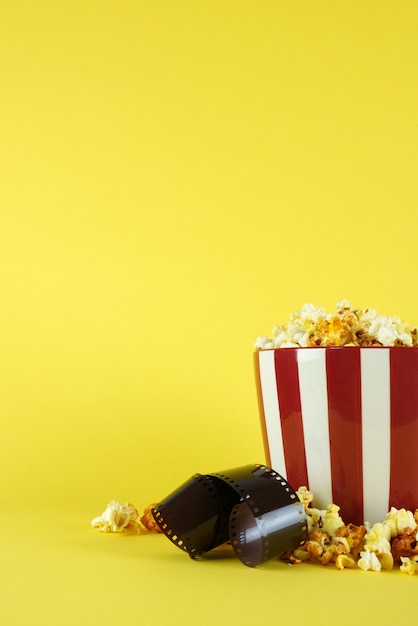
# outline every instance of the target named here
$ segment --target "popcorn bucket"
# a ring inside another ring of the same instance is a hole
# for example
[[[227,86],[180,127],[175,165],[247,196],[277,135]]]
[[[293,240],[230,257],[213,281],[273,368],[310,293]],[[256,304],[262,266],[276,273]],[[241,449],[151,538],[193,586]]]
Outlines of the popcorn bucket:
[[[255,372],[264,446],[268,464],[285,477],[295,488],[305,485],[314,493],[314,507],[323,508],[333,502],[341,507],[340,514],[346,523],[361,524],[365,521],[372,523],[384,520],[391,507],[415,510],[418,506],[418,349],[403,347],[316,347],[267,349],[255,352]]]

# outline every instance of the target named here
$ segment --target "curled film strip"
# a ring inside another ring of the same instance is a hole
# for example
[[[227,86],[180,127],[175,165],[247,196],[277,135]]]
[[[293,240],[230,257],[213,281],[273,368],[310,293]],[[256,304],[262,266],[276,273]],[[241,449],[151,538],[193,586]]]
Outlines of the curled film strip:
[[[305,511],[295,491],[281,475],[265,465],[253,464],[206,475],[196,474],[154,507],[152,512],[155,520],[162,532],[178,547],[188,553],[191,558],[195,558],[229,541],[236,555],[245,565],[254,567],[270,559],[279,557],[286,552],[293,549],[305,541],[307,534],[307,524]]]

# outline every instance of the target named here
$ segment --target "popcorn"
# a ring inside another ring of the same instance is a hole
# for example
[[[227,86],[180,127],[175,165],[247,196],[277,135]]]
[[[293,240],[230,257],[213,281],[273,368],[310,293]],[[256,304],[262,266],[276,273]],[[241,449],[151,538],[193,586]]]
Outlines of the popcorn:
[[[308,531],[314,530],[316,528],[320,528],[325,532],[332,536],[334,536],[338,528],[342,527],[344,523],[338,512],[341,508],[334,504],[328,505],[327,509],[322,510],[309,507],[313,500],[313,494],[308,490],[306,486],[301,486],[296,492],[300,501],[303,505],[306,513],[308,525]]]
[[[413,575],[418,572],[418,561],[414,559],[410,559],[409,557],[401,557],[401,563],[400,570],[401,572],[409,575]]]
[[[414,529],[409,528],[405,528],[405,530],[399,535],[393,539],[392,544],[392,552],[395,562],[401,561],[402,557],[418,558],[417,534]]]
[[[92,527],[102,532],[108,532],[119,533],[128,528],[138,530],[139,526],[136,520],[138,516],[138,511],[132,504],[126,503],[123,505],[116,501],[110,501],[105,510],[100,516],[94,518],[91,523]]]
[[[380,573],[382,567],[380,562],[375,552],[366,551],[362,551],[360,554],[361,558],[359,560],[357,564],[359,568],[360,568],[364,571],[370,570],[375,571],[379,571]]]
[[[374,524],[371,528],[368,524],[358,526],[351,524],[346,525],[339,514],[340,507],[331,503],[324,511],[310,506],[314,500],[314,495],[303,485],[296,492],[305,510],[308,524],[308,538],[304,543],[294,550],[285,554],[281,558],[291,564],[298,564],[304,561],[313,561],[326,565],[333,563],[338,570],[357,567],[365,571],[381,571],[399,565],[400,572],[411,575],[418,572],[418,509],[413,512],[406,509],[397,509],[392,507],[383,522]]]
[[[332,314],[327,313],[323,307],[316,307],[312,304],[304,304],[300,310],[291,314],[287,323],[282,326],[273,326],[272,335],[258,337],[254,345],[255,350],[292,347],[363,346],[395,346],[418,347],[418,329],[410,326],[398,317],[381,316],[373,309],[353,309],[348,300],[343,300],[336,305],[336,312]]]
[[[290,555],[286,554],[282,558],[291,563],[299,563],[307,560],[316,561],[324,565],[335,563],[336,568],[340,570],[346,567],[352,568],[356,566],[355,550],[361,543],[367,528],[352,525],[346,526],[339,513],[340,507],[331,503],[327,508],[322,510],[310,507],[313,500],[313,494],[303,485],[296,492],[305,509],[308,525],[308,539]]]
[[[305,511],[307,510],[309,506],[312,502],[314,497],[312,492],[308,490],[306,486],[300,486],[296,493],[298,497],[305,509]]]
[[[361,549],[364,544],[364,537],[366,533],[366,528],[363,526],[357,526],[351,523],[347,524],[338,528],[335,535],[335,539],[342,542],[343,541],[347,548],[347,553],[350,553],[354,556],[358,556]]]
[[[140,520],[143,525],[147,530],[152,531],[159,533],[162,532],[155,520],[153,516],[151,511],[156,505],[156,503],[153,503],[144,509],[143,515],[141,516]]]
[[[394,507],[392,507],[390,511],[387,515],[386,519],[384,523],[389,527],[391,536],[392,538],[403,533],[406,528],[416,529],[418,526],[413,513],[403,508],[399,510]]]
[[[365,553],[369,552],[375,554],[380,564],[381,568],[386,569],[393,569],[394,561],[391,550],[390,538],[391,536],[389,527],[383,523],[376,523],[365,536],[365,551],[361,553],[361,557],[367,561],[368,557]],[[371,562],[375,563],[374,556]],[[373,565],[371,568],[376,569]]]
[[[343,521],[339,514],[340,507],[334,504],[329,504],[323,516],[321,511],[322,525],[322,529],[333,537],[335,536],[336,531],[344,525]]]
[[[122,505],[118,501],[111,500],[107,506],[106,510],[99,516],[94,518],[90,525],[97,530],[108,533],[120,533],[126,530],[134,530],[139,533],[144,529],[154,532],[160,533],[161,532],[152,515],[152,510],[157,503],[153,503],[145,508],[140,519],[140,524],[137,520],[139,515],[138,511],[132,504],[126,503]]]
[[[349,568],[353,568],[356,566],[356,562],[354,558],[349,555],[345,554],[341,554],[337,556],[335,564],[336,564],[336,569],[341,570],[347,567]]]
[[[337,570],[357,567],[364,571],[373,571],[380,572],[398,565],[401,573],[411,575],[418,573],[418,508],[413,512],[406,509],[391,508],[383,522],[374,524],[371,528],[368,524],[357,526],[350,523],[346,525],[339,513],[340,507],[333,503],[329,504],[326,509],[318,509],[311,506],[314,501],[314,494],[305,486],[300,486],[296,493],[305,510],[308,524],[308,537],[303,544],[283,555],[281,559],[293,565],[308,561],[318,562],[323,565],[333,564]],[[130,503],[121,504],[113,499],[102,514],[92,520],[91,527],[105,533],[120,533],[132,529],[140,533],[142,528],[159,533],[162,533],[151,514],[156,502],[145,508],[138,524],[138,510]]]

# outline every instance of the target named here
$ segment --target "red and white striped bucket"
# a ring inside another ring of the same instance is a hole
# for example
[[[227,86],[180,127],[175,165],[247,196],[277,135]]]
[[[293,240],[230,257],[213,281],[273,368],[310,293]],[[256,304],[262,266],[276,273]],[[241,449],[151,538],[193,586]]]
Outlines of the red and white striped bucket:
[[[415,510],[418,506],[418,349],[401,347],[329,347],[325,348],[286,348],[261,350],[255,353],[255,368],[260,412],[267,463],[286,478],[295,489],[305,484],[314,494],[314,507],[323,508],[333,502],[341,507],[340,513],[346,523],[357,523],[383,521],[391,506]]]

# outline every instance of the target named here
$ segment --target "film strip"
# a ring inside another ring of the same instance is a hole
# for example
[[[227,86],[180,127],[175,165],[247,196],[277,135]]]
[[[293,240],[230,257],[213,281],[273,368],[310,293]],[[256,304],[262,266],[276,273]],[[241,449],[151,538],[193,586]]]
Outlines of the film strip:
[[[304,508],[293,488],[281,475],[265,465],[252,464],[212,474],[196,474],[154,507],[152,512],[156,523],[169,540],[193,559],[227,542],[231,544],[234,552],[244,565],[254,567],[268,560],[276,558],[303,543],[307,535],[307,522]]]

